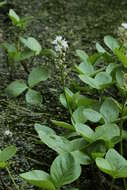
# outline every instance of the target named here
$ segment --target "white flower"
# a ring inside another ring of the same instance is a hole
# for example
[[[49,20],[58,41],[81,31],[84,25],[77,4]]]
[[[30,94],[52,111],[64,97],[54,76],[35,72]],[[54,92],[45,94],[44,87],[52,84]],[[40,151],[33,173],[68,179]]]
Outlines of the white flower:
[[[127,23],[122,23],[121,26],[126,29],[127,29]]]
[[[62,36],[57,36],[56,38],[52,43],[52,44],[57,45],[59,42],[60,44],[62,40]]]
[[[61,52],[62,50],[60,45],[56,45],[55,48],[56,52]]]
[[[68,47],[68,44],[66,40],[61,36],[57,36],[53,42],[51,43],[55,45],[55,50],[58,52],[66,51]]]
[[[66,40],[63,40],[62,43],[63,48],[66,52],[67,47],[68,49],[68,44]]]
[[[4,134],[6,135],[4,136],[7,136],[12,137],[12,132],[10,130],[6,130]]]

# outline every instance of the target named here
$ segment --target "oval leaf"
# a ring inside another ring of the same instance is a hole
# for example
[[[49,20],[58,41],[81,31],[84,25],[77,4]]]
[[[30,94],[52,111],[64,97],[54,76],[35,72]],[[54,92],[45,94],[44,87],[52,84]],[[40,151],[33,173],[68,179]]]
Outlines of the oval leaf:
[[[16,152],[16,147],[14,146],[10,146],[6,148],[2,151],[0,151],[0,162],[5,162],[14,156]]]
[[[29,75],[28,79],[28,83],[30,87],[33,87],[39,83],[39,82],[44,81],[48,79],[50,75],[50,73],[49,69],[48,69],[44,67],[36,67],[38,68],[33,68]]]
[[[41,54],[40,53],[42,49],[40,44],[35,38],[31,37],[29,37],[26,39],[22,37],[20,37],[20,40],[24,45],[25,46],[34,52],[35,52],[35,55]]]
[[[68,129],[72,131],[74,131],[74,127],[72,125],[62,121],[51,120],[54,124],[60,127]]]
[[[10,96],[13,97],[17,97],[21,94],[28,88],[24,81],[20,80],[17,80],[13,82],[9,85],[7,87],[5,90],[5,93]]]
[[[88,120],[92,122],[96,122],[95,123],[99,121],[100,121],[100,120],[102,117],[102,115],[96,111],[88,108],[89,109],[84,109],[83,113],[84,115],[87,119]]]
[[[50,173],[53,181],[56,187],[59,188],[64,185],[71,183],[77,179],[78,179],[81,173],[81,168],[79,163],[77,162],[76,161],[73,156],[69,153],[64,153],[66,154],[59,155],[54,161],[51,166]]]
[[[42,97],[40,93],[41,92],[38,92],[32,89],[29,89],[26,94],[26,102],[32,105],[41,105],[42,103]]]
[[[76,52],[77,56],[82,60],[80,61],[87,62],[88,58],[88,56],[85,52],[85,51],[80,50],[76,50]]]
[[[49,175],[49,174],[46,173],[46,172],[38,170],[34,170],[29,172],[27,172],[19,175],[24,179],[27,180],[29,183],[38,187],[43,188],[49,190],[55,190],[55,188],[53,184]]]
[[[104,121],[107,123],[109,123],[113,122],[118,118],[119,114],[119,109],[116,104],[114,100],[111,98],[107,98],[103,103],[100,109],[100,111],[104,118]]]
[[[75,123],[85,123],[87,120],[83,113],[84,109],[84,107],[82,106],[78,107],[73,113],[72,117],[74,117],[71,119],[75,121]]]
[[[113,51],[116,49],[118,49],[120,46],[117,40],[111,36],[105,36],[104,39],[105,44]]]
[[[108,84],[112,83],[112,77],[107,73],[105,72],[101,72],[96,75],[95,79],[96,87],[97,85],[99,89],[101,89],[105,88]]]
[[[70,144],[69,140],[66,139],[66,138],[53,134],[49,133],[48,135],[47,132],[44,128],[43,132],[42,130],[37,130],[37,131],[42,142],[46,144],[47,146],[55,151],[59,154],[67,152],[70,152],[71,148],[71,144]]]
[[[127,57],[121,50],[117,49],[116,48],[115,53],[118,58],[120,62],[121,60],[121,62],[126,69],[127,67]]]
[[[75,128],[78,134],[79,134],[84,137],[85,140],[89,142],[92,142],[94,137],[94,131],[88,126],[80,123],[76,123],[78,124],[75,124]]]
[[[20,22],[20,18],[13,9],[10,9],[9,14],[10,19],[11,19],[13,24],[16,25]]]
[[[44,125],[38,124],[36,123],[34,127],[35,127],[36,132],[37,130],[38,135],[40,131],[45,132],[47,135],[52,134],[50,135],[54,134],[55,135],[56,134],[54,130]]]

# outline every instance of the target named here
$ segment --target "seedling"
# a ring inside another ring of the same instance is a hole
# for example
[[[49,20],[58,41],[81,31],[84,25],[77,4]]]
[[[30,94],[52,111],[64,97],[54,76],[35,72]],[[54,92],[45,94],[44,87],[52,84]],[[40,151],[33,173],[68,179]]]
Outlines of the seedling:
[[[7,63],[8,67],[11,72],[13,71],[17,64],[18,63],[20,63],[23,67],[26,72],[29,73],[28,67],[26,61],[27,60],[40,54],[40,53],[42,49],[40,44],[36,39],[32,37],[24,38],[22,36],[27,25],[28,20],[32,19],[30,18],[22,18],[22,19],[18,16],[14,10],[10,9],[9,14],[9,16],[11,20],[13,25],[17,28],[19,32],[17,33],[15,37],[14,42],[10,43],[6,42],[3,43],[3,47],[5,50],[7,54]]]
[[[44,81],[48,79],[50,75],[50,70],[48,68],[42,67],[38,66],[40,67],[33,68],[28,77],[28,80],[26,84],[26,82],[22,80],[18,80],[14,81],[9,85],[7,87],[5,90],[5,93],[11,97],[15,97],[15,98],[19,96],[24,92],[27,91],[25,95],[26,99],[26,102],[32,105],[41,105],[42,101],[42,98],[41,93],[33,89],[36,85],[37,85],[42,81]]]
[[[9,169],[9,162],[12,157],[16,154],[16,147],[14,146],[8,146],[8,147],[2,150],[0,150],[0,169],[6,169],[9,175],[9,176],[12,181],[14,185],[16,190],[19,190],[18,186],[17,186],[13,177],[11,174],[11,173]]]
[[[122,169],[121,169],[123,173],[117,173],[114,165],[116,157],[115,159],[113,155],[114,153],[117,158],[118,154],[114,149],[113,149],[117,143],[120,143],[120,151],[121,155],[120,157],[122,160],[123,148],[122,143],[123,139],[127,140],[127,133],[123,129],[123,117],[126,121],[126,115],[124,116],[126,112],[126,94],[127,90],[126,81],[126,73],[127,63],[126,50],[117,40],[110,36],[105,36],[104,41],[105,45],[109,48],[109,52],[98,43],[96,44],[96,48],[98,52],[90,56],[88,56],[85,52],[81,50],[77,50],[76,52],[81,61],[81,64],[75,66],[75,70],[80,78],[84,85],[81,89],[89,95],[81,95],[81,92],[77,92],[75,93],[66,87],[65,79],[63,79],[64,83],[64,93],[60,95],[60,101],[65,108],[67,108],[71,116],[70,123],[68,123],[61,121],[52,120],[57,126],[65,128],[69,130],[72,135],[76,130],[77,134],[73,135],[76,139],[79,134],[84,138],[84,141],[88,143],[87,146],[84,146],[84,153],[89,156],[91,159],[95,160],[99,168],[106,173],[106,172],[114,178],[121,177],[126,177],[126,172],[124,172],[124,165]],[[110,93],[110,89],[115,89],[116,87],[119,91],[120,95],[123,100],[119,102],[116,95],[112,97]],[[106,151],[108,151],[106,155],[110,155],[112,165],[102,158],[97,158],[105,156]],[[100,63],[101,65],[103,61],[104,66],[100,68]],[[126,190],[126,183],[124,179],[124,186]],[[96,93],[96,98],[89,98],[95,95]],[[110,96],[106,94],[105,92],[109,92]],[[47,144],[50,148],[54,148],[48,144]],[[64,74],[62,77],[64,78]]]
[[[88,165],[96,163],[96,164],[101,171],[112,176],[113,180],[117,178],[123,178],[124,182],[124,189],[127,187],[125,179],[127,176],[127,162],[123,157],[123,139],[127,141],[127,133],[123,128],[123,121],[127,119],[126,114],[127,110],[126,105],[126,91],[127,93],[126,79],[127,57],[126,58],[125,50],[119,42],[111,36],[106,36],[103,41],[109,50],[109,52],[98,43],[95,45],[98,52],[90,56],[89,56],[83,51],[77,49],[77,54],[81,61],[81,64],[75,66],[75,70],[79,77],[83,83],[83,86],[77,85],[80,90],[75,92],[66,87],[66,66],[64,62],[65,58],[65,54],[68,47],[67,42],[59,35],[52,44],[55,44],[56,58],[59,64],[58,67],[61,73],[61,83],[63,87],[63,94],[60,95],[60,101],[65,108],[70,112],[70,123],[60,121],[52,120],[53,123],[62,128],[68,129],[69,133],[65,136],[57,135],[54,130],[44,125],[35,124],[35,129],[37,132],[41,141],[46,144],[49,148],[53,149],[58,155],[51,165],[49,174],[43,171],[35,170],[19,175],[24,179],[36,186],[44,189],[59,190],[65,185],[69,184],[79,178],[81,171],[81,165]],[[33,77],[34,70],[28,77],[28,85],[24,84],[15,92],[15,87],[13,88],[12,95],[16,93],[15,97],[19,95],[27,89],[35,86],[39,82],[44,80],[35,81],[39,77]],[[31,49],[30,41],[22,38],[21,40],[24,45],[30,49]],[[113,95],[109,93],[113,89],[115,92],[116,87],[119,92],[120,99],[116,94]],[[120,154],[114,149],[116,144],[120,143]],[[11,93],[11,83],[9,88],[7,87],[6,91]],[[26,101],[29,96],[30,88],[26,95]],[[103,61],[104,67],[99,68]],[[112,190],[113,184],[112,182],[110,190]],[[38,49],[39,51],[39,46],[37,44]],[[40,52],[36,52],[37,55]]]
[[[79,163],[77,163],[75,159],[71,153],[65,153],[63,154],[58,156],[53,162],[50,168],[50,174],[40,170],[35,170],[21,174],[20,176],[24,179],[28,181],[30,183],[40,188],[46,189],[49,190],[60,190],[63,185],[66,185],[71,183],[77,179],[78,179],[81,173],[81,168]]]
[[[115,149],[109,149],[107,153],[106,154],[105,159],[103,158],[96,158],[96,163],[99,169],[105,173],[111,176],[112,176],[113,180],[111,186],[110,190],[111,189],[112,190],[113,184],[115,179],[120,178],[126,178],[127,176],[127,160],[125,160],[125,158],[118,153]]]

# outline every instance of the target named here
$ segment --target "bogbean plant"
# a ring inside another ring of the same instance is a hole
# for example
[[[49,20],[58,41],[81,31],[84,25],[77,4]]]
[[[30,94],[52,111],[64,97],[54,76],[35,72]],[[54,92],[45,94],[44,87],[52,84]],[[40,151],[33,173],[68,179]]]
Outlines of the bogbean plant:
[[[40,67],[33,68],[29,75],[28,76],[28,81],[21,80],[17,80],[13,81],[10,85],[9,84],[5,90],[5,93],[11,97],[17,97],[26,91],[27,91],[25,95],[26,101],[28,103],[31,105],[41,105],[42,101],[42,96],[40,92],[36,90],[32,89],[36,86],[42,81],[44,81],[48,79],[50,75],[50,71],[49,68],[42,67],[38,66]]]
[[[24,70],[28,75],[28,81],[26,82],[22,80],[18,80],[14,81],[9,85],[7,87],[5,90],[6,94],[12,97],[16,97],[20,96],[23,92],[27,90],[26,97],[26,102],[33,105],[40,105],[42,102],[42,98],[41,93],[37,91],[32,88],[42,81],[44,81],[48,79],[50,75],[50,69],[46,66],[39,66],[32,68],[32,71],[29,71],[27,62],[30,60],[32,65],[35,56],[41,55],[45,55],[48,56],[52,54],[54,52],[49,49],[43,49],[42,51],[42,48],[40,44],[35,38],[31,37],[24,38],[22,36],[26,28],[27,24],[28,18],[22,18],[22,19],[17,15],[15,11],[11,9],[9,12],[9,16],[13,24],[17,30],[16,36],[14,42],[12,43],[5,42],[4,41],[3,46],[7,54],[7,62],[8,68],[11,74],[14,73],[15,69],[19,66],[23,66]]]
[[[42,142],[55,151],[58,155],[51,165],[49,173],[41,170],[33,170],[19,175],[33,185],[43,189],[52,190],[60,190],[65,185],[67,185],[73,182],[79,178],[81,173],[81,165],[90,165],[95,163],[98,168],[103,172],[111,176],[113,180],[111,184],[110,190],[112,190],[114,182],[117,178],[123,178],[124,189],[127,190],[127,186],[125,178],[127,177],[127,161],[124,157],[123,140],[127,140],[127,133],[124,129],[124,122],[127,118],[126,114],[127,110],[126,101],[127,103],[127,73],[127,55],[126,45],[119,42],[111,36],[107,36],[104,38],[105,48],[98,43],[96,45],[97,52],[89,57],[83,50],[77,50],[77,55],[81,61],[80,65],[75,65],[75,70],[77,73],[79,78],[83,83],[79,85],[76,81],[74,88],[70,90],[66,85],[66,79],[67,75],[65,62],[66,52],[68,45],[65,39],[59,36],[52,42],[55,45],[57,66],[61,73],[61,83],[63,87],[63,94],[60,95],[60,100],[62,104],[70,112],[70,122],[52,120],[53,123],[68,130],[68,136],[63,136],[57,135],[55,131],[47,126],[38,124],[35,124],[35,128]],[[49,75],[49,71],[41,67],[33,68],[30,74],[24,61],[29,58],[40,54],[42,50],[38,41],[31,37],[25,38],[18,36],[18,41],[13,44],[9,44],[5,43],[4,46],[8,55],[8,64],[10,68],[13,63],[19,62],[23,65],[24,69],[29,75],[27,84],[23,81],[19,80],[12,82],[6,89],[6,93],[14,97],[18,96],[26,90],[28,90],[26,94],[26,99],[29,103],[36,104],[40,103],[42,99],[41,98],[40,93],[32,89],[35,86],[40,82],[47,79]],[[24,30],[24,20],[20,19],[18,15],[12,10],[10,10],[9,15],[14,25]],[[6,167],[5,161],[7,161],[3,156],[2,166]],[[116,144],[120,144],[120,150],[116,149]],[[76,89],[79,89],[77,93]]]
[[[21,174],[21,177],[28,181],[30,183],[44,189],[61,189],[62,186],[70,183],[77,179],[81,173],[81,165],[90,165],[95,163],[98,169],[112,177],[112,182],[110,188],[112,190],[113,188],[114,181],[119,178],[123,178],[124,189],[127,190],[127,186],[125,178],[127,177],[127,161],[124,157],[123,140],[127,140],[127,133],[124,129],[124,123],[127,118],[126,114],[127,110],[126,101],[127,103],[127,79],[126,75],[127,69],[127,51],[124,45],[119,42],[114,38],[110,36],[105,36],[104,39],[105,48],[98,43],[96,45],[97,52],[89,57],[83,50],[77,50],[77,55],[81,61],[80,65],[75,65],[75,71],[77,72],[78,76],[83,83],[79,85],[76,81],[74,88],[71,90],[66,87],[66,73],[65,71],[66,67],[64,63],[66,50],[68,47],[66,41],[59,37],[58,36],[53,43],[58,54],[58,63],[60,63],[59,67],[61,71],[61,80],[63,83],[63,94],[60,95],[60,100],[62,104],[70,112],[70,122],[51,120],[56,126],[64,128],[69,131],[68,135],[64,136],[57,135],[55,131],[47,126],[38,124],[35,124],[35,128],[42,142],[55,151],[58,155],[56,159],[53,162],[50,169],[50,174],[43,172],[45,171],[35,170]],[[119,143],[120,150],[115,147]],[[81,89],[77,93],[76,89]]]

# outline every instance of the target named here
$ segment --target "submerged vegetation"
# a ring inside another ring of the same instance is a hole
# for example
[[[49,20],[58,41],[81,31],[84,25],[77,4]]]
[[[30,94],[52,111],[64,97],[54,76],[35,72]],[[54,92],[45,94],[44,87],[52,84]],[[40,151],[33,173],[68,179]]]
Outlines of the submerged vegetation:
[[[92,189],[96,190],[107,189],[119,189],[127,190],[127,158],[126,154],[127,138],[126,122],[127,118],[127,29],[125,9],[127,5],[125,1],[120,2],[103,0],[99,4],[97,0],[89,1],[60,1],[56,0],[32,1],[0,1],[0,16],[1,20],[0,41],[1,58],[0,73],[1,80],[0,85],[0,125],[1,129],[0,142],[0,188],[6,190],[14,189],[18,190],[35,189],[60,190],[64,189],[71,190]],[[119,6],[120,9],[116,11]]]

